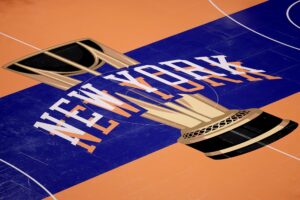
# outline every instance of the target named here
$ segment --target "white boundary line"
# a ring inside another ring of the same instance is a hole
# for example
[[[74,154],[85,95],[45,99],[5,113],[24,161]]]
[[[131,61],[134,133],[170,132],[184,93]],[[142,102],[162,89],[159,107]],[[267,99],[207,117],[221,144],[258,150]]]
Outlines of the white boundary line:
[[[208,0],[209,3],[214,7],[221,13],[228,18],[239,25],[252,32],[272,41],[282,45],[300,51],[300,48],[287,44],[278,40],[272,38],[256,31],[245,25],[236,20],[230,16],[224,11],[217,6],[212,0]],[[12,167],[23,174],[29,178],[37,184],[42,188],[55,200],[57,200],[48,190],[37,181],[21,170],[14,166],[1,159],[0,160],[2,162]],[[0,31],[0,35],[4,36],[18,42],[37,50],[41,50],[40,48],[18,39],[5,33],[1,32]],[[268,145],[265,146],[267,147],[282,154],[294,159],[300,161],[300,158],[292,155],[280,150]],[[296,24],[290,19],[289,14],[290,9],[298,3],[300,2],[300,0],[296,2],[295,2],[288,7],[286,14],[289,21],[295,26],[300,29],[300,27]],[[213,89],[215,93],[217,96],[217,104],[219,100],[218,95],[214,89]]]
[[[263,37],[272,41],[288,47],[298,50],[300,50],[300,48],[296,47],[290,45],[277,40],[269,37],[254,30],[243,24],[231,17],[214,3],[212,0],[208,0],[210,4],[214,7],[221,13],[228,18],[239,25],[250,31]],[[285,152],[281,150],[280,150],[268,145],[264,145],[270,149],[282,154],[289,157],[294,159],[298,161],[300,161],[300,158]],[[293,7],[295,4],[300,2],[300,0],[290,6],[289,8]]]
[[[35,179],[20,169],[13,165],[2,159],[0,159],[0,163],[1,162],[11,167],[17,171],[21,173],[27,177],[35,183],[46,192],[47,192],[48,196],[49,194],[50,196],[53,200],[57,200],[57,198],[49,191],[41,184]]]
[[[35,183],[47,193],[53,200],[57,200],[57,198],[48,190],[40,183],[35,179],[28,174],[26,173],[22,170],[13,165],[2,159],[0,159],[0,163],[1,162],[11,167],[17,171],[21,173],[27,177]],[[35,46],[23,41],[16,38],[5,33],[1,32],[0,31],[0,35],[1,35],[8,38],[32,48],[36,50],[41,50],[41,49]]]
[[[36,50],[43,50],[33,45],[18,39],[12,36],[2,32],[0,32],[0,36],[1,35],[5,37],[9,38],[15,41],[25,45],[32,48]]]
[[[293,46],[288,44],[272,38],[268,36],[258,32],[243,24],[236,20],[230,16],[215,4],[212,0],[208,0],[209,3],[218,10],[218,11],[231,20],[244,28],[254,33],[272,41],[282,45],[293,49],[298,50],[300,51],[300,48],[298,47]]]
[[[300,157],[295,156],[281,150],[273,147],[269,145],[265,145],[265,147],[266,147],[277,152],[282,154],[286,156],[296,160],[299,161],[300,161]]]
[[[290,11],[292,8],[293,7],[297,4],[300,3],[300,0],[295,2],[289,6],[286,12],[286,16],[290,23],[299,29],[300,29],[300,26],[295,23],[290,17]]]

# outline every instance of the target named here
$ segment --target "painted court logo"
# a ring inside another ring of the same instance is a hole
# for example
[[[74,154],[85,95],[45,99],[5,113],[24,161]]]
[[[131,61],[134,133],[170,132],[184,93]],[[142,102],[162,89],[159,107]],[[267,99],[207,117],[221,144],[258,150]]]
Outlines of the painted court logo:
[[[181,136],[178,141],[204,153],[209,157],[215,159],[227,158],[243,154],[262,147],[279,139],[288,134],[297,127],[297,123],[290,120],[281,119],[258,109],[253,108],[244,110],[230,110],[199,94],[203,90],[208,87],[224,87],[228,84],[242,84],[247,82],[264,81],[276,81],[282,77],[269,75],[264,70],[245,66],[246,64],[239,62],[230,62],[226,55],[218,55],[200,56],[187,59],[174,59],[153,64],[143,65],[131,58],[95,41],[88,39],[82,39],[41,51],[37,53],[9,64],[5,68],[66,91],[66,96],[61,98],[50,106],[48,111],[41,113],[41,118],[33,125],[37,128],[64,139],[72,144],[85,149],[90,153],[94,152],[98,143],[105,139],[105,135],[112,134],[113,130],[120,127],[126,130],[127,126],[122,126],[122,119],[130,119],[137,116],[172,127],[181,131]],[[90,79],[95,81],[83,81],[88,73]],[[108,82],[113,86],[103,89]]]

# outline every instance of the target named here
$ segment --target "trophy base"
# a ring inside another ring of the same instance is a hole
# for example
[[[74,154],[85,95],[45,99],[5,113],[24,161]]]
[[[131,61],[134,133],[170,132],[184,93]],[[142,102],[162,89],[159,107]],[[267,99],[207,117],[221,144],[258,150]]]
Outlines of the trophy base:
[[[223,159],[241,155],[267,145],[283,137],[293,131],[298,125],[297,123],[289,120],[284,120],[257,109],[248,109],[250,110],[236,111],[230,111],[223,117],[217,121],[188,130],[184,130],[182,135],[178,141],[200,151],[204,152],[205,155],[213,159]]]

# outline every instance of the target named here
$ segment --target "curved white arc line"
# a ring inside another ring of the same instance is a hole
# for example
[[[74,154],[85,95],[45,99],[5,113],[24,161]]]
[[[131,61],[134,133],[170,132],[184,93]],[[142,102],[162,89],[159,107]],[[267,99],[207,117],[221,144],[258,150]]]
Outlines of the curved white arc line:
[[[2,159],[0,159],[0,163],[1,162],[11,167],[24,175],[35,183],[46,192],[47,192],[47,193],[53,200],[57,200],[57,198],[48,190],[41,184],[35,179],[26,173],[22,170],[13,165]]]
[[[300,48],[298,47],[293,46],[280,41],[272,38],[268,36],[258,32],[243,24],[231,17],[225,12],[216,5],[212,0],[208,0],[209,3],[214,7],[221,13],[228,18],[239,25],[252,32],[265,38],[282,45],[293,49],[298,50],[300,51]]]
[[[25,45],[32,48],[36,50],[43,50],[33,45],[18,39],[12,36],[2,32],[0,32],[0,36],[1,35],[5,37],[9,38],[15,41]]]
[[[290,23],[296,27],[296,28],[300,29],[300,26],[295,23],[290,17],[290,12],[291,8],[295,6],[296,4],[300,3],[300,0],[295,2],[289,6],[286,12],[286,16]]]

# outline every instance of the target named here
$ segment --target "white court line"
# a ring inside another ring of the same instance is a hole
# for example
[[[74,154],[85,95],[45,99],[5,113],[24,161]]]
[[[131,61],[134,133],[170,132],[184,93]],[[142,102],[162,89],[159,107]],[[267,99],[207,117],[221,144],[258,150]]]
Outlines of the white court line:
[[[256,31],[241,23],[230,16],[216,5],[212,0],[208,0],[211,5],[212,5],[220,12],[225,16],[234,22],[248,30],[261,36],[272,41],[288,47],[298,50],[300,50],[300,48],[296,47],[293,46],[282,42],[275,39],[269,37]],[[300,161],[300,158],[285,152],[281,150],[280,150],[268,145],[264,145],[267,147],[277,152],[294,159],[298,161]],[[300,2],[300,1],[296,2],[296,3]],[[293,4],[292,5],[293,7]]]
[[[57,200],[57,198],[49,191],[41,184],[35,179],[20,169],[13,165],[2,159],[0,159],[0,163],[1,162],[11,167],[17,171],[21,173],[27,177],[35,183],[47,193],[53,200]]]
[[[295,6],[296,4],[300,3],[300,0],[295,2],[289,6],[286,12],[286,16],[290,23],[292,24],[299,29],[300,29],[300,26],[295,23],[290,17],[290,12],[291,8]]]
[[[37,50],[43,50],[33,45],[21,40],[14,37],[5,33],[1,32],[0,31],[0,35],[4,36],[18,42],[30,47]],[[202,82],[208,86],[214,93],[216,96],[216,103],[219,104],[219,97],[215,89],[211,86],[203,81],[200,82]],[[91,80],[89,78],[88,80],[84,82],[85,83]],[[91,78],[92,79],[95,77]],[[81,84],[83,85],[85,84]]]
[[[282,154],[286,156],[296,160],[299,161],[300,161],[300,157],[297,157],[281,150],[273,147],[269,145],[265,145],[265,147],[266,147],[277,152]]]
[[[217,10],[234,22],[238,24],[246,29],[263,37],[270,40],[285,46],[298,50],[300,50],[300,48],[284,43],[275,39],[269,37],[256,31],[241,23],[236,20],[228,15],[228,14],[218,7],[215,3],[210,0],[208,0]],[[37,50],[41,50],[41,49],[35,46],[25,42],[7,34],[0,32],[0,34],[4,36],[14,40]],[[285,155],[295,159],[299,161],[300,159],[300,158],[297,157],[280,150],[275,148],[268,145],[266,145],[267,147]],[[213,90],[217,96],[217,104],[219,100],[217,92],[213,89]],[[38,184],[44,189],[47,189],[45,188],[32,178],[32,180]],[[299,3],[300,1],[297,1],[288,8],[294,7],[295,3]],[[56,198],[50,193],[52,198],[56,200]],[[7,164],[9,165],[13,167],[13,166],[8,163]],[[0,161],[4,162],[3,161],[1,158]],[[50,191],[46,190],[44,191],[48,191],[48,192]],[[22,172],[21,169],[20,172]]]
[[[33,45],[18,39],[12,36],[2,32],[0,32],[0,36],[1,35],[5,37],[9,38],[20,43],[32,48],[36,50],[43,50]]]
[[[48,194],[53,200],[57,200],[57,198],[48,190],[41,184],[35,179],[20,169],[13,165],[2,159],[0,159],[0,163],[1,162],[11,167],[24,175],[34,182]],[[14,37],[9,35],[2,32],[0,32],[0,36],[1,35],[23,44],[37,50],[41,50],[41,49],[35,46],[18,39]]]
[[[224,11],[215,4],[212,0],[208,0],[209,3],[218,10],[218,11],[231,20],[244,28],[254,33],[272,41],[282,45],[293,49],[298,50],[300,51],[300,48],[298,47],[293,46],[288,44],[272,38],[268,36],[256,31],[245,25],[236,20],[230,16]]]

